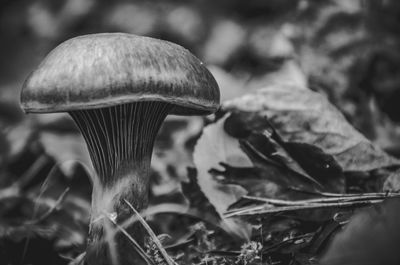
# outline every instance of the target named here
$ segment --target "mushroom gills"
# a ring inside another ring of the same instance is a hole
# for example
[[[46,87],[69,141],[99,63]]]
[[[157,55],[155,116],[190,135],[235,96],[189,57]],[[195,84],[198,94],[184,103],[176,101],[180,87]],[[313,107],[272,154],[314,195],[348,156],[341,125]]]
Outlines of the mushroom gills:
[[[87,144],[91,159],[98,177],[92,177],[94,196],[105,196],[101,201],[103,205],[94,206],[92,211],[103,210],[108,212],[112,211],[113,204],[118,203],[118,198],[115,196],[126,198],[139,210],[147,204],[147,199],[148,176],[153,146],[158,131],[165,118],[173,107],[170,103],[150,101],[148,102],[136,102],[104,108],[73,111],[69,112],[82,133]],[[92,212],[92,218],[101,213],[96,213]],[[125,191],[131,194],[124,194]]]

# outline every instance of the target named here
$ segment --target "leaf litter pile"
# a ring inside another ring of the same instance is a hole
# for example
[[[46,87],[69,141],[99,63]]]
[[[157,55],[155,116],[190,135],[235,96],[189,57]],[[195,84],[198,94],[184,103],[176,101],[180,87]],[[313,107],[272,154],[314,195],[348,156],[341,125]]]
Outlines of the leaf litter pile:
[[[387,188],[399,172],[400,162],[369,141],[349,124],[341,113],[323,96],[306,88],[285,84],[276,84],[261,88],[253,93],[227,101],[216,115],[208,120],[203,130],[201,119],[171,118],[164,127],[155,152],[153,194],[153,203],[142,215],[147,222],[133,209],[132,214],[147,228],[149,240],[143,253],[149,264],[320,264],[338,264],[344,259],[351,259],[355,253],[345,253],[356,245],[363,254],[368,248],[372,251],[379,247],[390,253],[390,248],[399,243],[399,236],[384,229],[396,231],[400,217],[397,212],[399,194]],[[52,148],[38,136],[32,134],[26,152],[41,153],[15,183],[10,184],[1,191],[1,254],[11,264],[19,262],[18,258],[30,259],[35,263],[35,251],[46,249],[53,264],[79,264],[84,250],[89,208],[87,177],[91,170],[79,164],[58,165],[53,156],[43,153],[42,148]],[[184,144],[193,146],[193,163],[186,160],[187,168],[172,168],[173,158],[190,159]],[[186,180],[178,182],[162,178],[169,174],[186,174]],[[23,155],[10,165],[10,171],[18,172],[17,163],[26,159]],[[57,148],[75,148],[68,142],[57,142]],[[115,225],[113,233],[124,232],[123,226]],[[78,135],[75,131],[69,140],[73,142]],[[385,222],[385,228],[377,226],[377,222]],[[71,179],[68,174],[81,176]],[[375,223],[371,218],[379,219]]]
[[[204,119],[197,117],[168,117],[157,138],[153,155],[150,197],[150,207],[139,214],[132,208],[130,223],[116,224],[114,216],[104,213],[109,227],[106,238],[121,232],[132,241],[132,250],[138,251],[147,264],[245,265],[370,264],[400,264],[398,249],[400,242],[400,148],[395,144],[399,139],[397,99],[398,71],[400,67],[398,29],[390,19],[399,8],[395,1],[371,1],[365,13],[362,5],[348,5],[341,1],[299,1],[297,5],[284,1],[267,1],[266,6],[236,1],[207,2],[200,8],[195,2],[182,5],[168,1],[169,13],[157,14],[166,6],[157,2],[155,9],[144,3],[115,3],[106,8],[99,3],[99,8],[81,9],[78,20],[85,32],[99,32],[97,20],[102,19],[103,31],[112,29],[168,39],[187,47],[204,60],[220,86],[223,101],[221,109],[214,115]],[[7,97],[18,98],[13,94],[0,92],[0,264],[84,264],[88,225],[90,217],[91,185],[88,178],[93,172],[84,141],[71,119],[61,114],[24,117],[16,103],[9,103]],[[58,22],[60,33],[46,34],[39,30],[32,30],[31,35],[42,34],[55,42],[77,33],[68,15]],[[124,229],[133,222],[138,222],[147,230],[146,247],[141,249]],[[123,19],[125,10],[145,18],[141,28],[135,28],[137,22]],[[54,12],[56,6],[47,9],[45,1],[34,8]],[[230,8],[243,12],[238,17],[226,15]],[[22,43],[18,49],[37,44],[31,40]],[[10,63],[27,62],[31,59],[4,60]],[[181,15],[188,24],[173,20]],[[198,36],[186,34],[196,30],[203,33]],[[271,15],[268,21],[263,20],[268,9]],[[18,8],[34,9],[21,3]],[[28,56],[25,50],[17,56]],[[20,65],[9,69],[23,69]],[[16,10],[10,5],[10,14]]]

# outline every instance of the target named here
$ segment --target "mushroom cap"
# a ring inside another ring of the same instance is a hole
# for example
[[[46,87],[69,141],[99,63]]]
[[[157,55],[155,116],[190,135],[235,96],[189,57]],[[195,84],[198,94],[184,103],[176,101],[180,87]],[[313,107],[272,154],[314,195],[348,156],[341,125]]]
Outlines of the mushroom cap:
[[[40,113],[48,113],[100,108],[141,101],[160,101],[174,104],[171,114],[184,115],[200,115],[214,113],[219,106],[220,95],[218,86],[213,76],[197,58],[187,50],[177,44],[152,38],[122,33],[103,33],[80,36],[70,39],[62,43],[53,50],[29,76],[23,86],[21,94],[21,104],[25,112]]]

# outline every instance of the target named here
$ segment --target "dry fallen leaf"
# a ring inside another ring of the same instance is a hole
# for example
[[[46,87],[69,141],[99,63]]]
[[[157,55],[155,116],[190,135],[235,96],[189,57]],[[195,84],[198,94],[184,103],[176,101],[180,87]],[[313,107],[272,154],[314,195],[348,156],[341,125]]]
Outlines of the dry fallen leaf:
[[[341,168],[332,156],[325,153],[320,148],[306,143],[290,142],[283,141],[266,117],[253,112],[240,112],[234,111],[226,121],[224,127],[228,134],[240,139],[242,149],[249,155],[253,162],[256,157],[248,152],[252,152],[260,157],[264,157],[264,163],[260,163],[260,168],[273,164],[284,169],[276,179],[287,179],[286,187],[290,185],[299,188],[299,184],[308,184],[309,188],[322,188],[328,191],[335,192],[344,192],[344,178]],[[264,169],[266,175],[271,175],[271,169]],[[298,181],[293,182],[293,175],[296,175]]]
[[[223,126],[226,116],[215,123],[204,128],[203,133],[196,145],[193,156],[194,161],[198,174],[198,184],[208,199],[215,208],[225,224],[231,229],[231,232],[247,240],[250,235],[250,227],[241,221],[232,219],[224,219],[223,214],[232,203],[236,202],[239,198],[247,193],[245,189],[237,185],[225,184],[221,184],[210,172],[211,169],[223,170],[223,167],[218,163],[222,162],[240,167],[251,167],[252,163],[245,153],[240,149],[238,140],[230,136],[224,131]]]
[[[262,116],[266,116],[271,123],[285,142],[294,142],[312,145],[317,147],[327,154],[332,155],[344,171],[368,171],[380,168],[400,165],[400,161],[390,156],[378,147],[373,144],[352,126],[347,121],[343,115],[321,94],[308,90],[300,89],[293,85],[273,85],[262,88],[255,93],[244,96],[224,103],[224,109],[228,111],[238,111],[255,112]]]

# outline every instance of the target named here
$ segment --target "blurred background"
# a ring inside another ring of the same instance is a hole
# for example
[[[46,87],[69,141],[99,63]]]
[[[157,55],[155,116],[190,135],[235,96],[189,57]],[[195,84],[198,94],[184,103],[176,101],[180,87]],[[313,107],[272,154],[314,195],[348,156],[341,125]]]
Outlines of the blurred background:
[[[19,94],[25,78],[55,46],[68,39],[79,35],[103,32],[125,32],[168,40],[184,46],[201,59],[212,72],[221,88],[222,100],[234,98],[271,83],[291,83],[323,93],[339,108],[353,125],[371,140],[393,155],[400,157],[400,2],[395,0],[354,0],[350,1],[330,0],[221,0],[217,1],[205,0],[112,1],[96,0],[0,0],[0,259],[14,264],[23,256],[26,263],[39,264],[44,260],[38,253],[46,253],[46,260],[52,259],[53,264],[67,264],[68,260],[83,251],[87,227],[90,196],[90,185],[87,175],[91,168],[84,142],[70,118],[64,114],[46,115],[24,115],[19,106]],[[195,143],[207,119],[170,117],[164,125],[157,140],[153,160],[152,203],[185,200],[180,183],[187,181],[187,167],[192,166],[191,155]],[[173,222],[158,223],[154,220],[157,232],[182,233]],[[49,208],[56,208],[62,199],[64,207],[49,218],[32,222]],[[35,235],[34,239],[27,240],[29,235]]]
[[[1,54],[0,73],[0,90],[1,108],[6,124],[20,121],[24,118],[18,107],[19,92],[25,78],[38,64],[50,50],[65,40],[79,35],[102,32],[125,32],[154,37],[175,42],[189,49],[208,65],[221,86],[223,99],[234,97],[273,80],[292,80],[324,92],[347,115],[348,119],[373,140],[378,140],[386,148],[392,148],[376,128],[371,128],[371,112],[383,111],[385,118],[395,122],[400,120],[396,102],[400,96],[398,71],[400,62],[399,49],[399,23],[400,4],[393,0],[348,1],[276,0],[263,1],[255,0],[244,3],[240,1],[210,1],[206,0],[186,1],[118,1],[74,0],[46,1],[2,0],[0,12],[0,50]],[[374,106],[367,106],[373,98]]]

